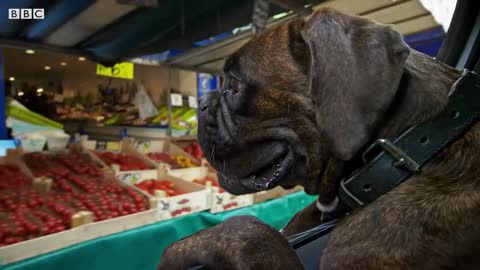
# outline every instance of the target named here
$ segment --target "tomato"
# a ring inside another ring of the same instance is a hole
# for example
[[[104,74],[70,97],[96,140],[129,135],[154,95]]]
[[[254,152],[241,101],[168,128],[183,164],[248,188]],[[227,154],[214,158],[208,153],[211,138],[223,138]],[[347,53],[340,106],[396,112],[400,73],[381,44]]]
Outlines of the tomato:
[[[163,182],[165,186],[169,189],[170,189],[174,188],[175,184],[171,181],[167,180],[164,180]]]
[[[162,181],[155,180],[153,183],[153,187],[154,189],[158,189],[162,190],[166,189],[166,187]]]
[[[148,190],[152,188],[154,183],[154,180],[153,179],[150,179],[143,181],[135,185],[138,187],[144,190]]]
[[[48,227],[42,227],[41,229],[41,233],[42,235],[46,235],[50,234],[50,231]]]
[[[6,237],[4,241],[5,244],[7,245],[14,244],[18,242],[17,238],[13,237]]]
[[[204,181],[207,181],[216,182],[214,178],[210,176],[205,176],[204,179]]]

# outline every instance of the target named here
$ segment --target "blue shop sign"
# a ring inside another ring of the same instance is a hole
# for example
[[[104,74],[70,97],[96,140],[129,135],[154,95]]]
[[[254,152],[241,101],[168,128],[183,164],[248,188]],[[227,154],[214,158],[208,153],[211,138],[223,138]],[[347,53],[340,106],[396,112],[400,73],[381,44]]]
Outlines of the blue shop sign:
[[[220,87],[220,78],[219,76],[206,73],[197,73],[197,92],[198,98],[202,97],[205,93],[212,91],[218,90]]]

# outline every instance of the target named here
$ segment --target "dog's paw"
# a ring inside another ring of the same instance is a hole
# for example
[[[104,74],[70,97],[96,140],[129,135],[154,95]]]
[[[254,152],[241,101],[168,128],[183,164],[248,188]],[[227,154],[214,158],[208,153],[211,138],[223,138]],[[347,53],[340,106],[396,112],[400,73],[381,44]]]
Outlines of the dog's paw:
[[[279,232],[253,217],[244,216],[242,217],[234,217],[215,227],[209,229],[203,230],[198,233],[174,243],[167,248],[160,259],[159,270],[164,270],[187,269],[200,264],[208,269],[230,269],[234,270],[265,269],[274,270],[279,269],[303,269],[302,264],[293,249],[289,246],[288,242]]]

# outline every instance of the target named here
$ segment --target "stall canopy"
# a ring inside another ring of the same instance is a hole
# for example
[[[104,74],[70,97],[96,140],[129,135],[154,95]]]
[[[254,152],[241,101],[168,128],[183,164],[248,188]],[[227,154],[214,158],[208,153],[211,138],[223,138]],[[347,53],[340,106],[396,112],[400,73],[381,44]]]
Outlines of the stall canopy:
[[[380,23],[392,25],[394,29],[402,33],[411,47],[434,56],[439,48],[444,36],[444,32],[440,25],[436,22],[431,13],[417,0],[403,1],[381,0],[364,0],[360,1],[344,0],[325,1],[313,7],[314,11],[326,7],[333,8],[348,14],[361,16],[372,19]],[[245,32],[228,37],[205,47],[195,48],[173,58],[168,61],[171,65],[186,69],[191,69],[209,73],[221,73],[222,67],[225,58],[244,44],[254,35],[249,30]],[[276,20],[273,17],[269,22],[270,27],[293,19],[298,16],[294,13],[290,13],[289,15]]]
[[[254,0],[239,0],[233,1],[211,0],[206,1],[188,0],[164,0],[158,1],[124,0],[82,0],[78,1],[64,0],[1,0],[0,7],[0,45],[8,46],[38,48],[86,56],[94,60],[107,63],[121,60],[126,58],[160,52],[170,49],[183,49],[190,48],[197,41],[204,39],[249,23],[251,19]],[[7,10],[12,8],[19,9],[33,8],[38,9],[44,9],[44,19],[10,19]],[[274,13],[283,12],[281,8],[276,7],[270,11]]]
[[[251,24],[255,0],[239,0],[233,1],[211,0],[103,0],[99,1],[89,0],[74,1],[66,0],[1,0],[0,5],[0,45],[36,49],[42,49],[85,56],[95,61],[107,64],[139,56],[163,52],[171,49],[188,50],[188,54],[170,61],[175,65],[218,72],[223,58],[248,40],[252,31],[241,31],[233,35],[231,30]],[[364,0],[360,1],[342,0],[321,1],[317,0],[304,0],[302,4],[311,5],[316,9],[323,7],[332,7],[347,13],[368,17],[383,23],[394,24],[397,29],[405,34],[415,33],[438,26],[428,11],[416,0]],[[293,19],[297,16],[294,12],[288,13],[290,7],[278,3],[287,1],[274,0],[268,13],[270,26]],[[9,19],[7,8],[23,9],[28,8],[44,9],[45,19]],[[204,45],[197,42],[223,33],[226,35],[218,43],[191,50],[190,48]],[[212,48],[220,49],[211,54]],[[281,14],[286,16],[273,16]]]

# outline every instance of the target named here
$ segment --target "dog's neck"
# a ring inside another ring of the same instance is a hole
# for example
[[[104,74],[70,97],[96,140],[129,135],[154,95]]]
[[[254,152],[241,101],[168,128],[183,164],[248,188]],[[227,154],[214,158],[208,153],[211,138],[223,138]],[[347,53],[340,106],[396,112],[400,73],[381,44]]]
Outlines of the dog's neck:
[[[458,80],[462,72],[413,50],[406,63],[395,101],[391,106],[374,139],[381,138],[387,138],[393,141],[407,129],[432,118],[444,110],[448,103],[453,84]],[[462,185],[470,187],[472,183],[480,183],[477,179],[480,175],[480,152],[476,151],[480,148],[480,124],[477,124],[452,145],[448,147],[427,164],[422,171],[422,177],[429,179],[443,180],[447,184],[458,175],[469,175],[474,178],[464,178],[460,181],[456,180],[453,185]],[[316,208],[322,213],[332,212],[338,206],[338,200],[336,199],[328,204],[316,202]],[[452,179],[443,179],[445,175]],[[359,164],[354,160],[352,164]],[[419,176],[415,174],[414,178]]]
[[[383,122],[380,126],[377,137],[386,138],[393,140],[397,137],[405,130],[432,118],[442,111],[448,103],[448,97],[451,87],[454,83],[461,75],[461,71],[452,68],[428,56],[414,50],[413,49],[406,61],[402,78],[398,88],[397,95],[386,116]]]
[[[394,139],[407,129],[434,117],[448,105],[448,97],[453,85],[461,75],[461,71],[452,68],[416,51],[412,51],[412,53],[406,61],[404,74],[399,88],[397,102],[391,106],[391,110],[380,130],[377,138],[385,138]],[[464,135],[455,141],[453,145],[449,146],[425,166],[422,174],[426,177],[452,176],[459,175],[469,175],[476,179],[480,177],[480,173],[477,169],[480,165],[480,154],[478,150],[480,146],[480,123],[477,123]],[[468,179],[464,178],[463,181],[471,181],[472,178]],[[437,132],[445,132],[441,130]]]
[[[446,108],[449,100],[449,94],[453,84],[458,80],[462,72],[444,64],[428,56],[416,51],[412,50],[405,63],[404,70],[396,95],[382,122],[378,126],[377,133],[371,139],[370,143],[379,138],[386,138],[393,141],[406,130],[414,126],[422,123],[434,117]],[[317,202],[317,208],[322,212],[329,212],[336,208],[338,201],[335,200],[328,204]],[[359,157],[361,157],[361,152],[356,158],[347,164],[348,170],[350,173],[363,163]]]

